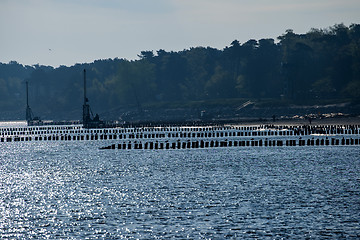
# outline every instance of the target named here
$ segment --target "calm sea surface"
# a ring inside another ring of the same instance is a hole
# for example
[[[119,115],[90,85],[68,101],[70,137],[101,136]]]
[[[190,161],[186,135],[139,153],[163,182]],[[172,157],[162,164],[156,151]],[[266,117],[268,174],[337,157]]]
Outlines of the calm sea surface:
[[[96,239],[247,239],[255,238],[266,239],[360,239],[360,147],[350,146],[324,147],[249,147],[210,149],[166,150],[99,150],[99,146],[106,146],[109,142],[17,142],[0,144],[0,234],[1,238]]]

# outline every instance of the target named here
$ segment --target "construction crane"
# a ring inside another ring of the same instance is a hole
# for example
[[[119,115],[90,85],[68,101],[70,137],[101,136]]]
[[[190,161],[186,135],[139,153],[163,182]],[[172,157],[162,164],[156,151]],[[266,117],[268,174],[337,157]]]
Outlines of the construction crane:
[[[85,68],[83,72],[84,78],[84,94],[83,113],[83,127],[86,128],[95,128],[104,127],[104,122],[99,119],[99,115],[97,113],[94,117],[91,111],[90,105],[88,103],[89,101],[86,94],[86,70]]]

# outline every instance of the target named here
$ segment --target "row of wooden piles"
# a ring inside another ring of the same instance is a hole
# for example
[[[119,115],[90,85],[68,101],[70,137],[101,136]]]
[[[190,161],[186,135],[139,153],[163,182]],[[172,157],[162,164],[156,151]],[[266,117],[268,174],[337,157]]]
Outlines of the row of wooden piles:
[[[312,138],[310,139],[291,139],[283,140],[279,139],[273,140],[269,139],[235,140],[210,140],[183,141],[179,140],[174,142],[164,141],[166,142],[152,141],[143,142],[139,141],[130,141],[124,142],[117,144],[113,144],[100,149],[123,149],[121,150],[129,149],[156,149],[154,150],[163,149],[187,149],[229,147],[266,147],[299,146],[339,146],[360,145],[360,138],[330,138],[320,138]]]

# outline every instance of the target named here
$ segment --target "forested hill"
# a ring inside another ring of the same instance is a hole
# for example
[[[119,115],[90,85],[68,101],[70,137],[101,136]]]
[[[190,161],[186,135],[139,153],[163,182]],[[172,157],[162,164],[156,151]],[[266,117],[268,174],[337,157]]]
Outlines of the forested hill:
[[[197,110],[207,107],[228,104],[237,109],[246,101],[261,102],[275,102],[282,105],[291,104],[324,104],[345,102],[358,103],[360,99],[360,24],[347,25],[339,24],[325,29],[312,29],[305,34],[296,34],[292,30],[288,30],[276,40],[272,39],[250,40],[243,43],[235,40],[228,46],[221,50],[208,47],[196,47],[178,52],[156,51],[144,51],[139,54],[139,60],[133,61],[118,59],[97,60],[92,63],[79,64],[69,67],[62,66],[58,68],[37,65],[31,66],[24,66],[15,62],[0,65],[0,119],[18,118],[23,119],[26,104],[25,91],[25,80],[29,81],[30,105],[36,115],[46,118],[80,119],[83,99],[83,69],[87,69],[88,89],[88,96],[93,111],[117,118],[126,111],[146,112],[150,109],[186,107],[190,108],[196,106]]]

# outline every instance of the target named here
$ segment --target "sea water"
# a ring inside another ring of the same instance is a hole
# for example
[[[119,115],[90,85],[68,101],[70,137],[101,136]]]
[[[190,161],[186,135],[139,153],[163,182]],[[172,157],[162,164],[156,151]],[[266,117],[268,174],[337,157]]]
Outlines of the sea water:
[[[359,239],[360,232],[360,146],[267,147],[255,147],[167,150],[100,150],[99,147],[107,145],[111,142],[22,142],[0,143],[0,238],[40,239],[226,239]]]

